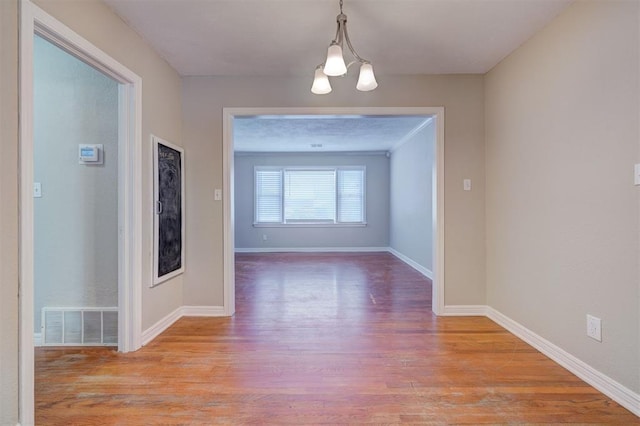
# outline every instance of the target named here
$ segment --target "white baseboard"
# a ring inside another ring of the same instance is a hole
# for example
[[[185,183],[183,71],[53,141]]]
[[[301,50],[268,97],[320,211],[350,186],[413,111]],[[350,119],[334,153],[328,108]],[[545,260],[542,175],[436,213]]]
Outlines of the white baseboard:
[[[506,329],[550,358],[554,361],[568,370],[636,415],[640,417],[640,394],[631,390],[572,355],[515,321],[491,307],[487,307],[487,317]]]
[[[34,338],[33,343],[35,348],[36,347],[43,346],[42,335],[41,331],[40,333],[34,333]]]
[[[351,252],[355,253],[360,252],[388,252],[388,247],[293,247],[291,248],[235,248],[235,253],[281,253],[288,252],[311,253],[322,253],[345,252]]]
[[[160,320],[142,333],[142,345],[145,346],[176,322],[179,319],[185,316],[216,317],[225,316],[224,308],[221,306],[181,306]]]
[[[179,307],[169,314],[157,322],[152,326],[146,330],[142,334],[142,345],[145,346],[168,328],[179,319],[182,315],[182,307]]]
[[[487,316],[487,305],[445,305],[443,312],[439,315],[444,316]]]
[[[421,265],[416,262],[410,258],[390,247],[385,250],[387,251],[413,268],[428,278],[432,280],[433,279],[433,275],[432,271]]]
[[[182,306],[182,316],[188,316],[211,317],[216,317],[225,316],[224,307],[220,306]]]

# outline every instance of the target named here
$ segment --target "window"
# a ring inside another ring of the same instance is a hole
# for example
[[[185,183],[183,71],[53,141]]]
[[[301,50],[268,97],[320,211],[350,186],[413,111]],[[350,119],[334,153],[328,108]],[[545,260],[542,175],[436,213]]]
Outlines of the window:
[[[282,170],[256,170],[255,177],[256,207],[256,222],[263,223],[280,223],[282,220]]]
[[[365,221],[364,193],[365,183],[365,167],[300,168],[255,167],[255,225],[275,225],[316,224],[337,225],[350,224],[363,225]]]

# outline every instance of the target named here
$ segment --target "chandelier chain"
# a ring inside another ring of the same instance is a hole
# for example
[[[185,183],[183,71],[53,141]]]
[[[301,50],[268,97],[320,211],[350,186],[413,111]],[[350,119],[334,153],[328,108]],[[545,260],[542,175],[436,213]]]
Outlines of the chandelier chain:
[[[343,0],[341,0],[339,1],[340,9],[340,13],[343,14]]]

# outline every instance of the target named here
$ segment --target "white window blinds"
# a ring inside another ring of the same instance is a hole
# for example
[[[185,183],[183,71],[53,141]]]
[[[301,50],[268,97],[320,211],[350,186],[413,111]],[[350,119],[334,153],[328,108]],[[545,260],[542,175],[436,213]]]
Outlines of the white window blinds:
[[[349,223],[359,223],[364,222],[364,169],[354,170],[347,170],[339,169],[338,174],[338,222]]]
[[[284,194],[285,222],[291,223],[298,222],[323,222],[334,223],[336,210],[336,175],[335,170],[285,170]]]
[[[255,167],[255,224],[365,224],[365,167],[297,168]]]
[[[255,204],[256,222],[263,223],[278,223],[282,222],[282,170],[255,170]]]

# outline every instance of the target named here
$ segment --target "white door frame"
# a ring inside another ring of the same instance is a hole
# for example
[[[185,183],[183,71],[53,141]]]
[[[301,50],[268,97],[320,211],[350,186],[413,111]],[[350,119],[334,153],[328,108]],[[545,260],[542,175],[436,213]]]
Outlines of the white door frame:
[[[21,425],[34,425],[34,349],[33,345],[34,329],[34,248],[33,157],[33,73],[34,35],[38,34],[117,81],[119,85],[118,230],[118,269],[118,349],[123,352],[133,351],[141,347],[142,242],[142,175],[141,171],[142,133],[141,129],[142,115],[142,79],[137,75],[28,0],[21,0],[20,5],[20,142],[20,187],[19,191],[20,219],[20,249],[19,253],[20,295],[20,350],[19,403]]]
[[[223,210],[223,219],[224,229],[223,233],[224,247],[223,251],[224,309],[225,315],[233,315],[235,311],[235,295],[234,190],[234,157],[233,122],[235,117],[262,115],[359,115],[374,116],[379,115],[392,116],[415,115],[433,116],[436,130],[435,165],[433,188],[434,193],[433,214],[433,249],[434,257],[432,295],[432,310],[437,315],[445,315],[444,246],[444,107],[354,107],[344,108],[322,107],[313,108],[305,107],[293,108],[223,108],[223,190],[226,195]]]

